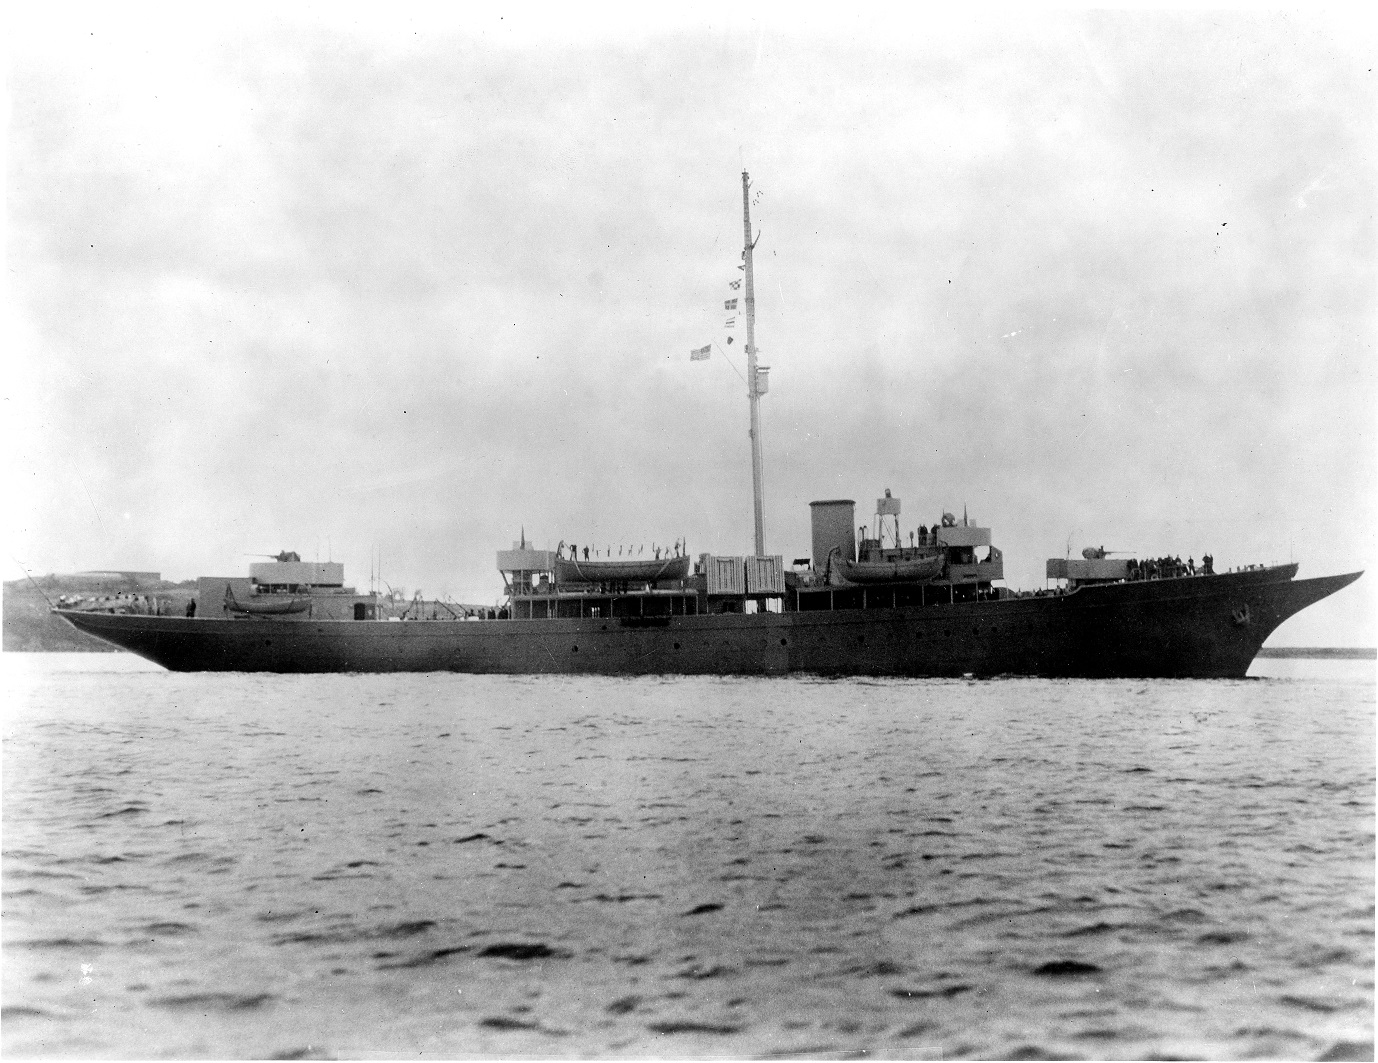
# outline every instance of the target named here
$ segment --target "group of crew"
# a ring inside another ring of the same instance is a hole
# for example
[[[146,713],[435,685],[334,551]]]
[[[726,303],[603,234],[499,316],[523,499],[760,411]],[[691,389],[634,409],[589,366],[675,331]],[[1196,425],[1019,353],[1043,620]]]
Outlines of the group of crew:
[[[496,607],[464,608],[460,610],[462,619],[469,620],[504,620],[509,618],[509,611],[506,606]],[[438,617],[433,614],[431,619],[448,619],[445,617]]]
[[[58,598],[56,603],[59,608],[76,609],[93,612],[127,613],[149,615],[161,615],[164,607],[158,598],[140,594],[123,593],[116,595],[106,595],[93,598],[88,598],[81,595],[63,595]]]
[[[948,528],[957,526],[956,518],[951,514],[944,513],[940,522],[935,522],[930,531],[927,525],[920,525],[917,531],[917,545],[934,547],[941,545],[939,539],[939,531],[940,527]],[[911,533],[911,545],[913,540],[913,533]]]
[[[616,558],[628,559],[643,556],[646,548],[643,544],[634,549],[630,546],[619,546],[615,556],[610,544],[604,552],[595,547],[586,546],[582,547],[582,560],[610,560]],[[652,543],[652,559],[657,560],[675,558],[687,555],[687,546],[683,538],[676,540],[673,546],[662,546]],[[580,560],[580,548],[573,543],[566,544],[562,541],[557,547],[557,556],[571,560]]]
[[[1198,567],[1192,556],[1184,563],[1179,556],[1169,556],[1145,560],[1131,559],[1128,565],[1129,574],[1128,578],[1132,581],[1154,579],[1166,579],[1199,574],[1208,575],[1213,574],[1213,556],[1208,554],[1203,556],[1202,564]]]
[[[920,525],[917,531],[909,531],[909,542],[911,547],[935,547],[941,545],[938,538],[939,524],[935,523],[931,530],[925,525]],[[859,538],[864,541],[869,539],[870,534],[869,530],[864,524],[858,527]],[[941,526],[946,527],[953,526],[945,521]]]
[[[427,602],[418,598],[413,600],[406,611],[397,619],[404,621],[500,620],[507,619],[510,615],[507,607],[469,607],[461,606],[453,607],[447,603],[436,601],[429,602],[429,612],[426,611]]]

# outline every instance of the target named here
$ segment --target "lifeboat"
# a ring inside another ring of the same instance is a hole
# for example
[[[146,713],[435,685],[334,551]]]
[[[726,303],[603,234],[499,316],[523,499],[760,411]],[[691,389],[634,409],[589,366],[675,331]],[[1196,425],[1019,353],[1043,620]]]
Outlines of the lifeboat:
[[[832,573],[846,582],[861,584],[907,582],[926,582],[940,576],[945,561],[941,555],[911,559],[891,561],[872,561],[852,562],[841,557],[840,552],[835,552],[829,559]]]
[[[311,598],[296,598],[277,599],[273,595],[242,603],[237,600],[231,588],[226,586],[225,607],[229,612],[253,616],[276,616],[300,613],[309,610],[311,606]]]
[[[690,558],[686,555],[661,559],[608,561],[582,561],[556,557],[554,563],[556,580],[561,583],[584,582],[588,583],[607,582],[655,582],[661,580],[676,580],[685,578],[689,572]]]

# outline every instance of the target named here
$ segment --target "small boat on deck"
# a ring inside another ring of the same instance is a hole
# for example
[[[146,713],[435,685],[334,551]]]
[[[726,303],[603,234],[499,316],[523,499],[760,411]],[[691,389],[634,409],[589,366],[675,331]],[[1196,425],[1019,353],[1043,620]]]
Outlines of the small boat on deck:
[[[689,574],[691,559],[686,555],[656,559],[638,560],[583,561],[558,557],[554,560],[555,576],[558,583],[598,583],[623,582],[652,583],[663,580],[682,580]]]
[[[311,609],[312,601],[310,597],[298,597],[256,596],[248,601],[242,602],[238,601],[231,587],[226,585],[225,598],[225,607],[228,613],[253,616],[280,616],[306,612]]]
[[[942,574],[945,559],[941,554],[902,560],[868,561],[850,561],[842,557],[840,550],[835,550],[829,561],[831,573],[846,583],[864,584],[928,582],[937,578]]]

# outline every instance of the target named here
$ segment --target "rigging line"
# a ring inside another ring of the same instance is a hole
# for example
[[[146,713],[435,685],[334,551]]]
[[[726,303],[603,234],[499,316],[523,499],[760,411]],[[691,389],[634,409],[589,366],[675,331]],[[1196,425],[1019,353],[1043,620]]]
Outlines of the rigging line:
[[[21,569],[27,578],[39,592],[51,608],[56,608],[53,602],[48,597],[39,584],[33,578],[29,573],[26,567],[11,554],[11,558]]]
[[[735,365],[727,354],[728,353],[713,340],[713,344],[723,356],[724,360],[744,384],[746,383],[745,377],[737,369]]]
[[[108,533],[104,527],[100,514],[79,472],[77,471],[75,463],[68,459],[73,472],[84,492],[101,528],[103,534],[108,537]]]

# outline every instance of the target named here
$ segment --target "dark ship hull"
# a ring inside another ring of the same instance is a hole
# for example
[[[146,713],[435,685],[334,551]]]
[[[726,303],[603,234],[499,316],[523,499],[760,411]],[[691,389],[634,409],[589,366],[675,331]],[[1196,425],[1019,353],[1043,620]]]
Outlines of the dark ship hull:
[[[181,618],[60,611],[77,628],[176,671],[339,672],[397,672],[778,675],[794,673],[867,676],[1242,677],[1268,635],[1288,617],[1358,579],[1359,573],[1295,581],[1296,564],[1215,575],[1085,586],[1069,593],[920,606],[656,617],[409,622],[252,618]]]

